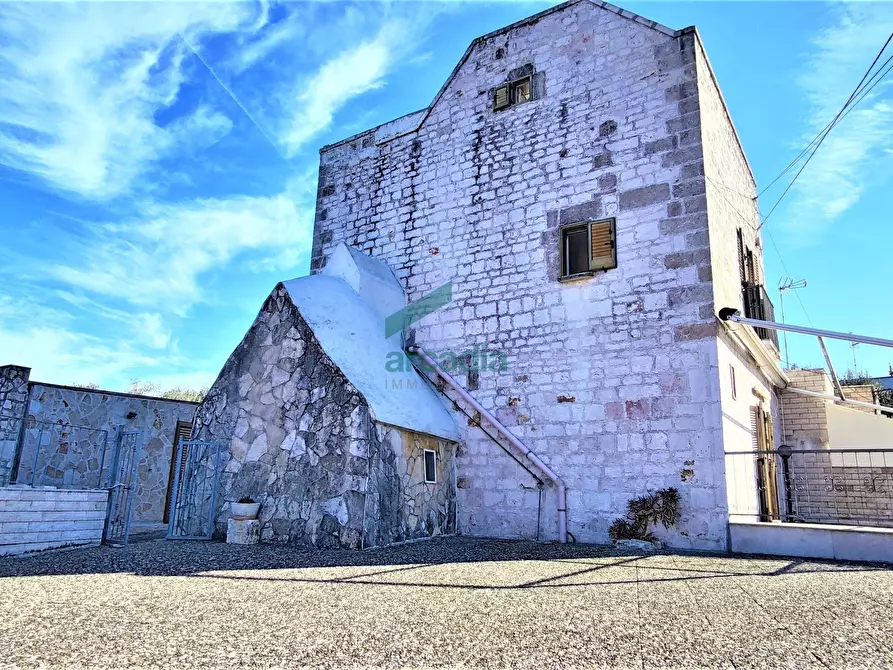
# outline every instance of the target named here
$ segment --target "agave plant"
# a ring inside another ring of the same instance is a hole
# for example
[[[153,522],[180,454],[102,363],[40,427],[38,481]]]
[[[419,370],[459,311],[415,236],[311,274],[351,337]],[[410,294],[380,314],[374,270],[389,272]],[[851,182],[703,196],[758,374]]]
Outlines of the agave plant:
[[[609,529],[609,535],[613,540],[626,539],[634,539],[648,541],[653,541],[657,538],[648,528],[653,524],[661,523],[666,529],[674,526],[678,518],[679,492],[674,488],[665,488],[630,500],[627,504],[627,511],[625,516],[616,520]]]

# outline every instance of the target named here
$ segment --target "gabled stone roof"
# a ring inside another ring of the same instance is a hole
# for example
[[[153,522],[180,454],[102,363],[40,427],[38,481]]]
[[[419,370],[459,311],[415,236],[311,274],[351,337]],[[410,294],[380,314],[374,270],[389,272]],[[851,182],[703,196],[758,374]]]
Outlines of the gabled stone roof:
[[[314,275],[283,282],[292,301],[312,331],[323,350],[365,399],[378,422],[454,441],[458,441],[458,431],[455,422],[438,397],[425,380],[409,365],[402,348],[385,338],[384,319],[344,280],[335,276]],[[397,372],[387,371],[387,362],[402,356],[404,370]]]

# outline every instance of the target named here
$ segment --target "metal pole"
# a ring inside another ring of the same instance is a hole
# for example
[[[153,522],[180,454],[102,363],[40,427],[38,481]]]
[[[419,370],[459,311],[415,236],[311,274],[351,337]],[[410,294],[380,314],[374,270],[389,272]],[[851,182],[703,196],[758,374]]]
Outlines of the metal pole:
[[[832,363],[826,346],[823,337],[819,336],[818,340],[831,376],[835,388],[841,399],[846,401],[846,398],[835,369]]]
[[[787,331],[782,332],[784,346],[785,368],[790,368],[789,351],[787,337]],[[785,314],[783,298],[784,292],[780,286],[779,289],[779,297],[781,317],[781,322],[785,324]]]
[[[787,445],[781,445],[777,451],[781,457],[782,461],[782,466],[786,503],[786,516],[785,521],[790,521],[793,515],[793,503],[791,495],[791,485],[789,464],[789,460],[791,456],[791,447]]]
[[[99,464],[99,472],[98,476],[97,489],[102,489],[103,471],[105,464],[105,460],[108,442],[108,432],[105,430],[103,430],[103,443],[101,451],[101,456]]]
[[[850,405],[868,408],[880,412],[888,414],[893,414],[893,407],[887,407],[864,402],[847,399],[841,400],[834,396],[789,386],[784,390],[794,393],[818,398],[832,402],[838,402],[845,405]]]
[[[794,290],[806,287],[808,282],[804,279],[794,280],[789,277],[780,280],[778,287],[781,312],[781,322],[786,323],[783,299],[784,293],[789,290]],[[790,367],[789,352],[787,338],[787,333],[783,332],[785,363],[785,367]]]
[[[719,319],[753,326],[816,336],[823,336],[828,338],[892,348],[893,348],[893,340],[865,336],[807,327],[790,325],[769,321],[742,317],[737,309],[731,308],[722,308],[719,313]]]
[[[173,487],[171,498],[168,527],[167,539],[173,539],[175,535],[177,508],[179,493],[179,489],[182,452],[184,448],[184,438],[180,437],[179,443],[175,453],[176,456]]]

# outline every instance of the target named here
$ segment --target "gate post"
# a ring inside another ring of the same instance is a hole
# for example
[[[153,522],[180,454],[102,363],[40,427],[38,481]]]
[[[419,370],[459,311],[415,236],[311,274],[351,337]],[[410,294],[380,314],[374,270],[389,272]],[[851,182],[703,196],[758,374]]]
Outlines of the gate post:
[[[780,445],[777,451],[781,457],[782,461],[782,469],[786,503],[786,516],[785,521],[790,521],[794,514],[791,492],[790,468],[789,461],[791,457],[792,448],[787,445]]]
[[[107,481],[108,497],[105,523],[103,531],[103,542],[107,542],[109,538],[110,525],[112,518],[112,509],[114,502],[114,494],[117,475],[117,468],[121,447],[122,427],[118,425],[115,429],[114,448],[114,455],[109,469]]]

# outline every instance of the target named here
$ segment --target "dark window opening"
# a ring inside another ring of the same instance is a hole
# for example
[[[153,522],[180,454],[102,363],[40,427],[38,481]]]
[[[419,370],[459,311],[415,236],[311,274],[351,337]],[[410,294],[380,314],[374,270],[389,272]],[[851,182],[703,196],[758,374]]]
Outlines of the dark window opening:
[[[425,483],[436,483],[436,452],[432,450],[424,450]]]
[[[584,273],[589,271],[589,244],[588,227],[585,226],[566,230],[564,234],[564,252],[565,264],[564,273],[566,276]]]
[[[511,84],[512,104],[519,104],[530,101],[532,96],[532,90],[530,77],[527,77]]]
[[[516,105],[525,103],[536,99],[541,93],[537,94],[534,89],[534,76],[527,75],[496,87],[493,91],[493,107],[494,111],[500,111]],[[537,77],[542,78],[542,74],[538,74]],[[540,90],[542,85],[540,80]]]
[[[591,273],[598,270],[617,268],[616,253],[616,231],[614,218],[607,220],[581,222],[563,226],[560,231],[561,277],[568,277]]]

